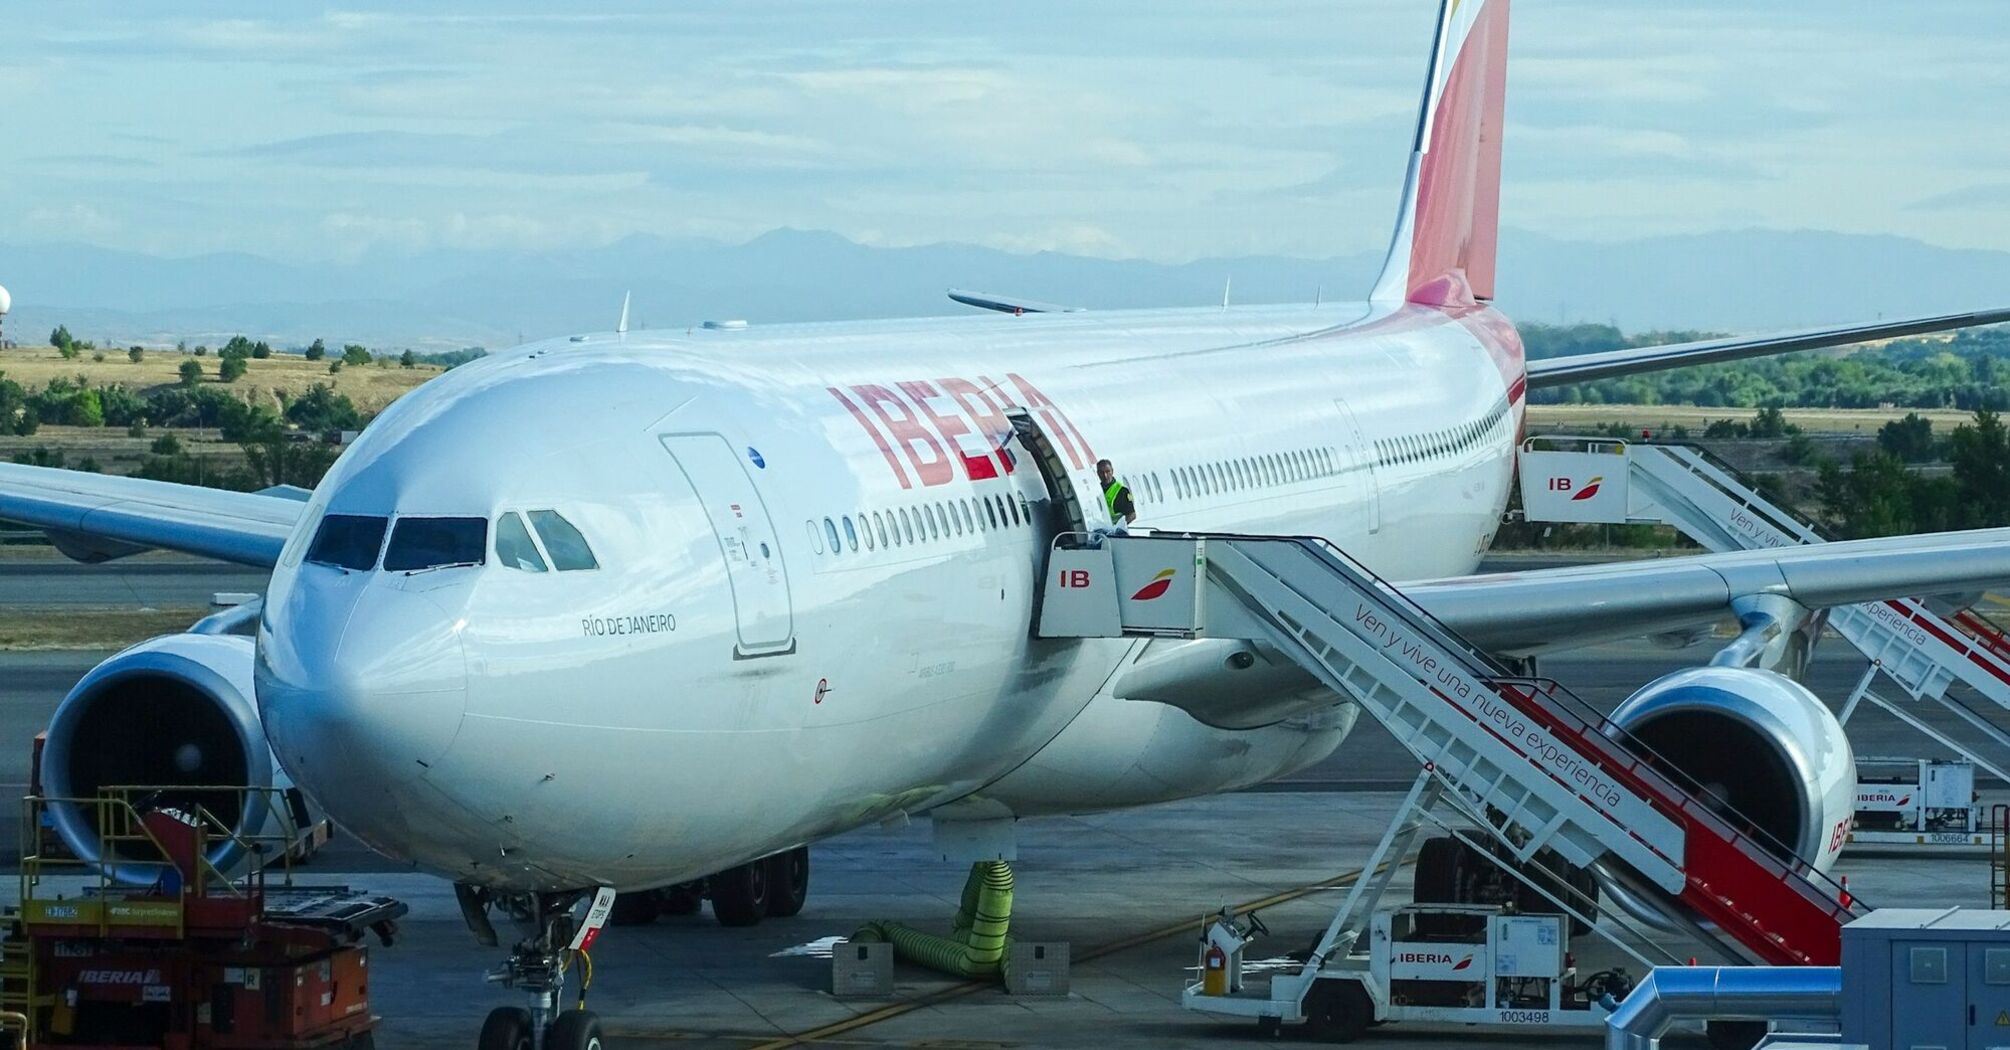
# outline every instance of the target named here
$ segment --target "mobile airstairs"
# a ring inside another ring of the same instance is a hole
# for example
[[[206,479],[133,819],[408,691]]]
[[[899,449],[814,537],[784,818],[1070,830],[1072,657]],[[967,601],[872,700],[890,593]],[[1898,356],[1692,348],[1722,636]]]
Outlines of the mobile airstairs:
[[[1062,537],[1050,556],[1037,632],[1044,637],[1151,637],[1252,639],[1273,646],[1381,723],[1421,764],[1424,772],[1348,900],[1299,972],[1273,978],[1268,997],[1202,996],[1196,984],[1185,1001],[1196,1009],[1290,1022],[1304,1019],[1318,988],[1359,963],[1358,948],[1376,898],[1434,804],[1446,806],[1520,862],[1547,848],[1578,866],[1595,866],[1733,957],[1779,965],[1836,965],[1842,926],[1856,914],[1847,894],[1740,820],[1705,802],[1697,786],[1553,681],[1513,676],[1388,584],[1321,539],[1156,532],[1150,536]]]
[[[1691,446],[1633,443],[1605,439],[1546,436],[1527,439],[1520,460],[1524,514],[1533,522],[1671,525],[1711,551],[1770,549],[1827,541],[1817,528],[1763,498],[1733,469]],[[1919,599],[1907,598],[1829,609],[1826,624],[1866,656],[1870,663],[1838,714],[1843,724],[1866,701],[1999,779],[2010,783],[2010,736],[1949,691],[1957,682],[2003,710],[2010,711],[2010,639],[1968,609],[1942,616]],[[1921,845],[1985,846],[1986,834],[1977,826],[1961,832],[1917,829]],[[1974,732],[1967,740],[1950,736],[1919,716],[1912,707],[1935,705]],[[1892,681],[1904,698],[1898,702],[1872,691],[1880,675]],[[1998,749],[1985,756],[1976,744],[1986,742]]]

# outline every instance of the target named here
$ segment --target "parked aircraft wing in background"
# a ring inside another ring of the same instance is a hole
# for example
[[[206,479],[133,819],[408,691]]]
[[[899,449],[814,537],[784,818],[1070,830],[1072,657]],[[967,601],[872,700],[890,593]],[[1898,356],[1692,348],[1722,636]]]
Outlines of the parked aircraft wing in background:
[[[2010,308],[1993,309],[1895,321],[1812,329],[1754,337],[1734,337],[1627,349],[1528,361],[1528,381],[1531,388],[1552,387],[1642,372],[1918,335],[2010,321]]]
[[[1082,312],[1084,308],[1042,302],[1021,297],[1000,295],[961,289],[952,288],[947,290],[948,297],[959,303],[987,310],[1008,313],[1061,313]]]

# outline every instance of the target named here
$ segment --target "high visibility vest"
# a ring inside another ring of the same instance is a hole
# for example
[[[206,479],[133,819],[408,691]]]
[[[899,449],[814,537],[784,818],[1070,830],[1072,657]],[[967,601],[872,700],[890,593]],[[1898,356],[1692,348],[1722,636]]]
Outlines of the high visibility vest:
[[[1115,505],[1119,495],[1126,491],[1126,487],[1120,479],[1114,479],[1102,489],[1106,505],[1106,510],[1113,522],[1119,520]]]

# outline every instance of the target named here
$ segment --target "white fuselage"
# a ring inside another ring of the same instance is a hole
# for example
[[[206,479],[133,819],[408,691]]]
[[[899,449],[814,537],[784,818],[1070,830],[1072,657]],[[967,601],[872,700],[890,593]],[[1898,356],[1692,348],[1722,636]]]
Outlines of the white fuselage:
[[[901,813],[919,813],[981,792],[1020,816],[1199,794],[1282,774],[1325,756],[1346,728],[1318,720],[1239,733],[1208,729],[1172,708],[1112,699],[1104,688],[1132,642],[1035,640],[1029,630],[1048,537],[1020,508],[1044,493],[1033,463],[1001,454],[1007,406],[1024,406],[1066,455],[1083,505],[1103,516],[1093,460],[1107,456],[1137,497],[1141,527],[1321,535],[1398,581],[1469,572],[1492,537],[1507,499],[1520,420],[1521,356],[1511,328],[1495,313],[1339,306],[974,318],[603,335],[537,344],[458,368],[399,401],[369,428],[323,481],[274,574],[259,638],[258,695],[275,754],[339,821],[379,850],[459,880],[530,889],[660,886]],[[323,514],[484,517],[550,508],[579,526],[598,569],[526,572],[487,560],[411,573],[333,568],[304,558]],[[1191,782],[1132,792],[1116,782],[1155,747],[1190,750]],[[1029,762],[1046,750],[1072,766]]]

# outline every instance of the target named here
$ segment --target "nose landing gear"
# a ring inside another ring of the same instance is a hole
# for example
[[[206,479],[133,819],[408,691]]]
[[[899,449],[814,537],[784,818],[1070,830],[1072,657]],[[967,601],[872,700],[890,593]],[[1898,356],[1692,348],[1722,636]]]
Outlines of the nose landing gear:
[[[459,886],[465,911],[471,898],[483,906],[468,917],[479,938],[487,925],[486,911],[492,908],[511,922],[520,935],[505,962],[487,975],[489,981],[526,992],[530,1001],[528,1007],[498,1007],[483,1022],[477,1050],[602,1050],[602,1027],[596,1014],[584,1008],[593,975],[589,947],[612,909],[615,896],[611,889],[598,890],[584,920],[576,921],[571,912],[588,892],[496,894]],[[580,971],[579,996],[573,1009],[562,1009],[566,979],[575,967]],[[487,943],[493,943],[493,927],[488,927]]]

